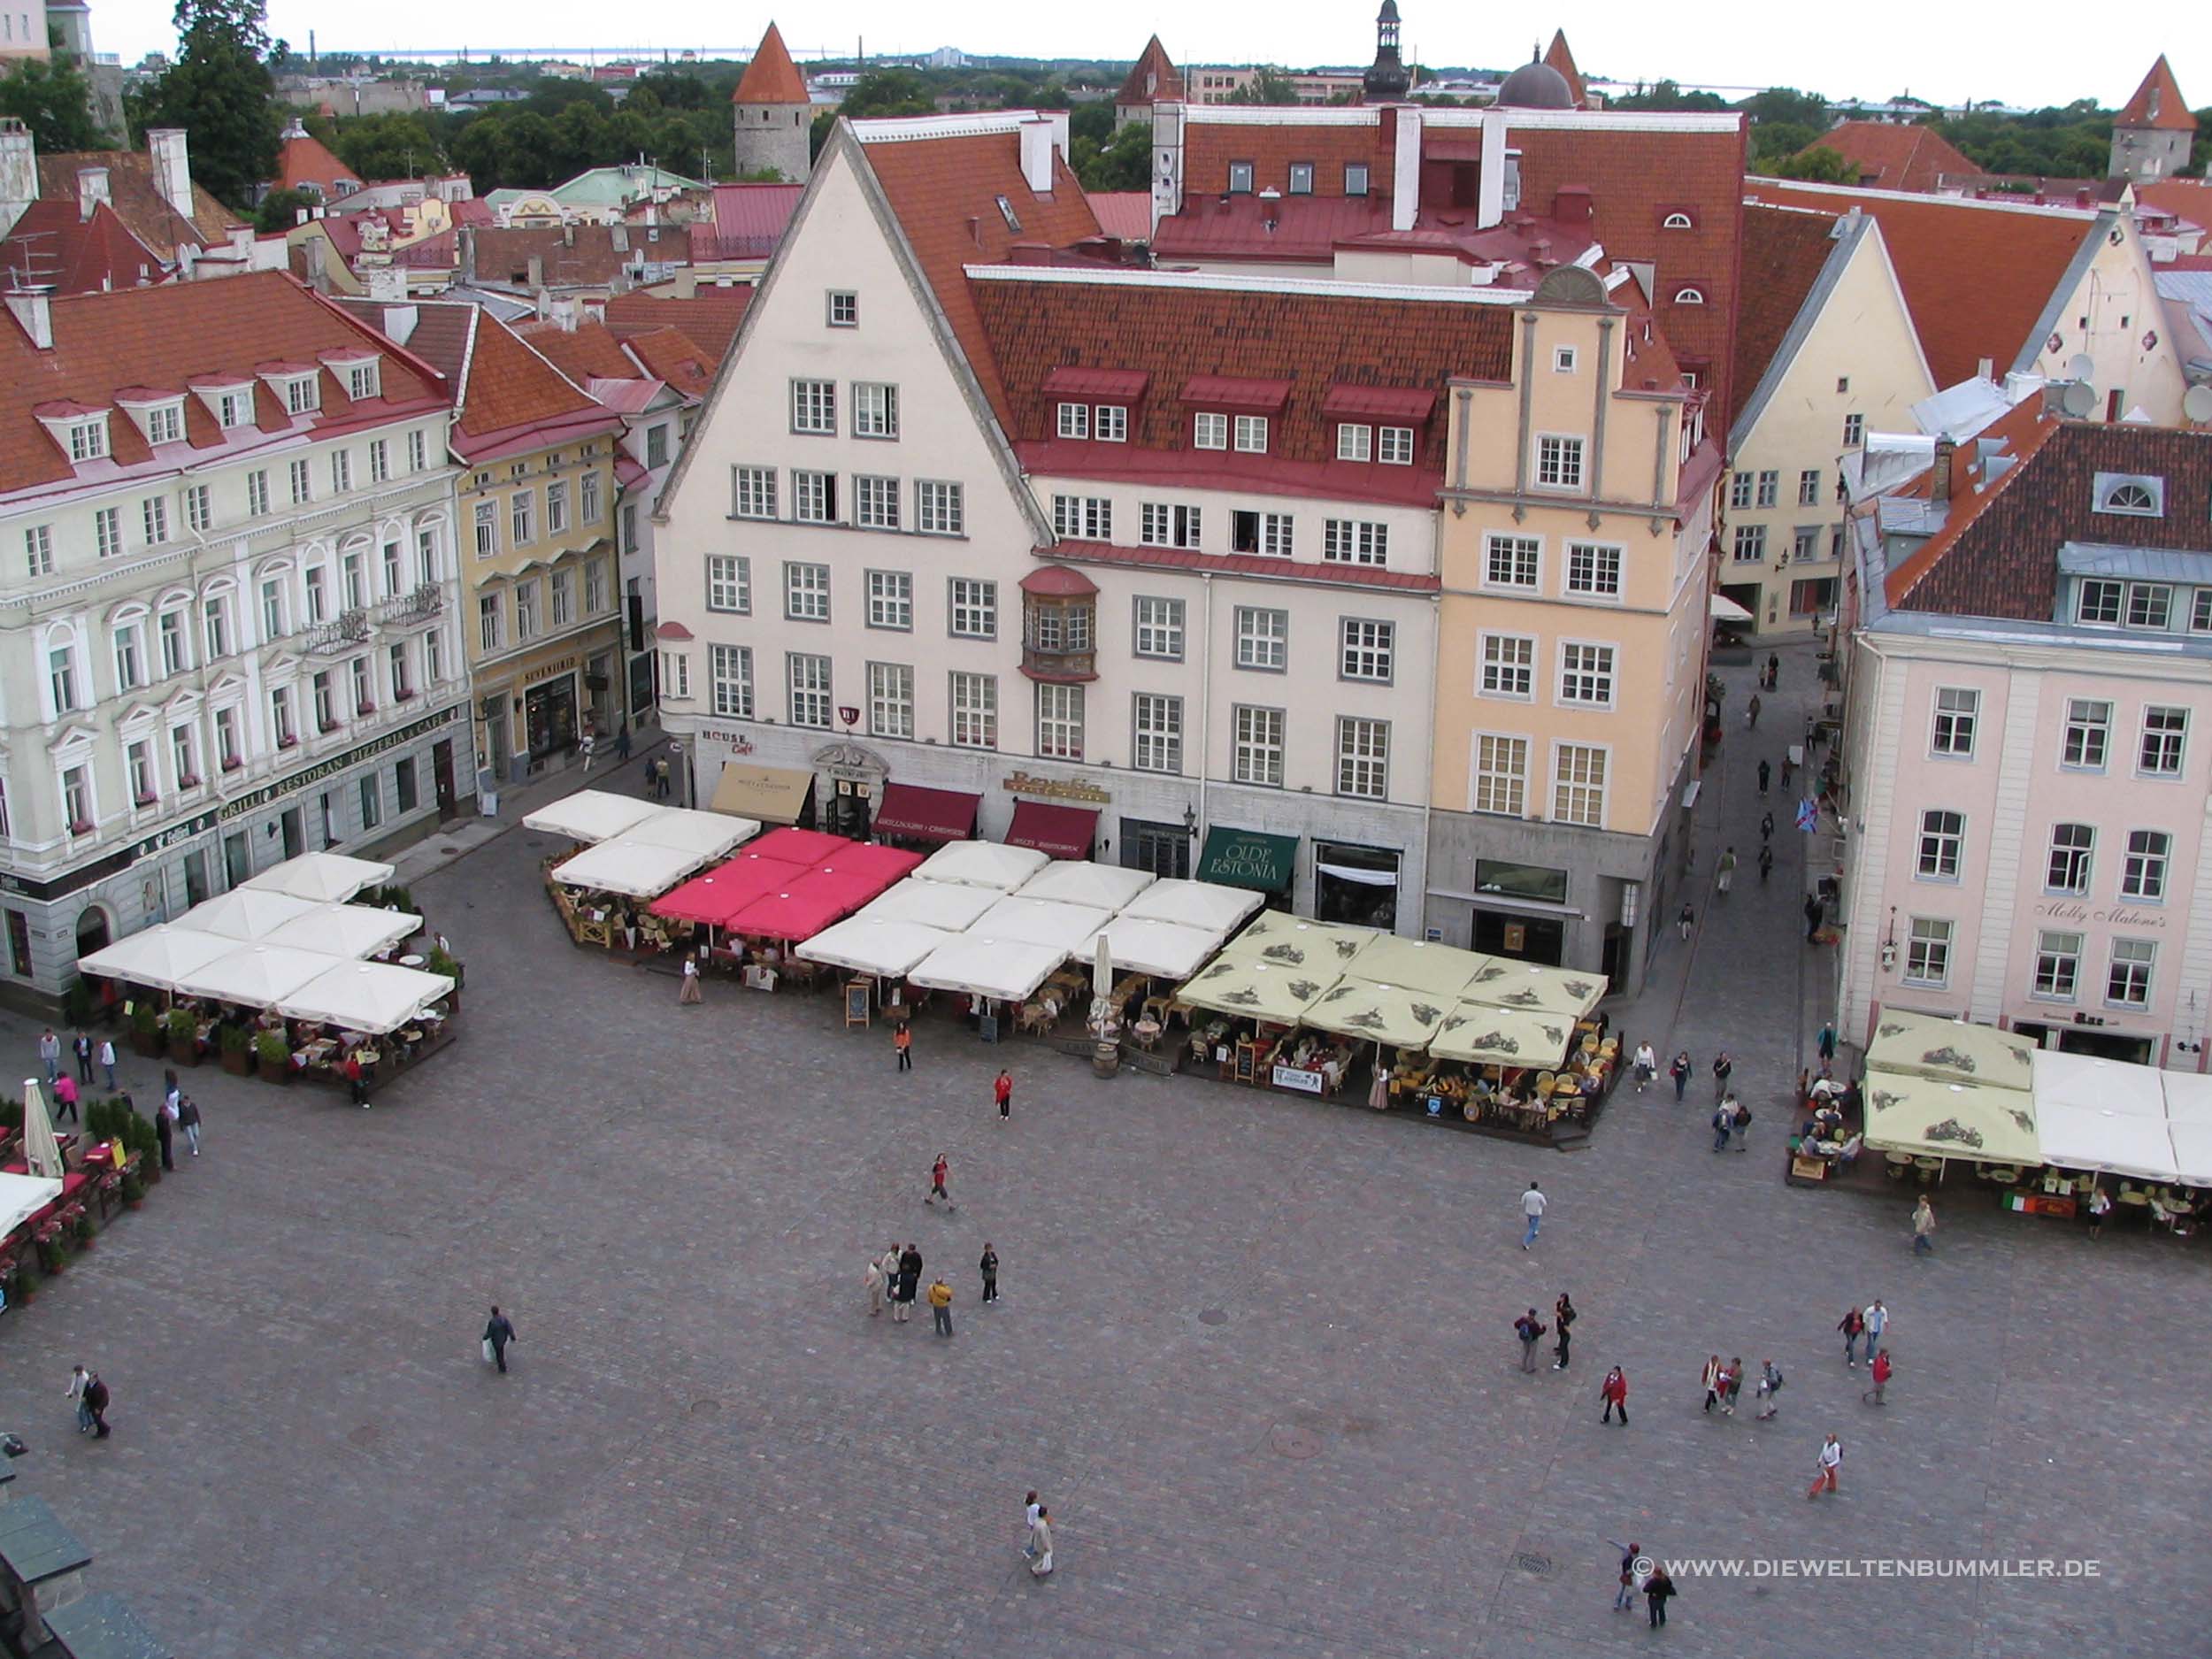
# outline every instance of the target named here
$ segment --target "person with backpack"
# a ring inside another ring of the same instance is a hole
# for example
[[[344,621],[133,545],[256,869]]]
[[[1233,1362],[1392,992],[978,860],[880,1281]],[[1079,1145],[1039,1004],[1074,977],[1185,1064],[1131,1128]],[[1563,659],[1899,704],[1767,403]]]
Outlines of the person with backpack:
[[[1655,1565],[1645,1582],[1644,1590],[1649,1610],[1649,1624],[1651,1627],[1663,1627],[1666,1623],[1666,1601],[1678,1594],[1673,1582],[1663,1565]]]
[[[1714,1134],[1712,1151],[1717,1154],[1725,1151],[1734,1124],[1736,1104],[1732,1096],[1724,1096],[1717,1105],[1711,1119]]]
[[[1783,1375],[1771,1359],[1763,1362],[1762,1374],[1755,1390],[1755,1397],[1761,1408],[1755,1414],[1755,1420],[1767,1420],[1772,1418],[1778,1409],[1777,1396],[1784,1383]]]
[[[1740,1154],[1747,1150],[1747,1131],[1752,1119],[1752,1113],[1747,1105],[1732,1096],[1733,1110],[1732,1116],[1732,1125],[1736,1139],[1736,1151]]]
[[[1857,1362],[1857,1345],[1864,1329],[1864,1321],[1863,1314],[1855,1304],[1849,1308],[1836,1327],[1844,1336],[1847,1368],[1855,1369]]]
[[[1627,1427],[1629,1421],[1625,1407],[1628,1387],[1623,1369],[1617,1365],[1609,1370],[1601,1386],[1601,1398],[1605,1402],[1601,1419],[1601,1425],[1609,1422],[1614,1412],[1617,1410],[1621,1425]]]
[[[1536,1346],[1548,1329],[1540,1322],[1536,1309],[1531,1308],[1514,1322],[1514,1328],[1521,1344],[1521,1371],[1532,1374],[1536,1370]]]

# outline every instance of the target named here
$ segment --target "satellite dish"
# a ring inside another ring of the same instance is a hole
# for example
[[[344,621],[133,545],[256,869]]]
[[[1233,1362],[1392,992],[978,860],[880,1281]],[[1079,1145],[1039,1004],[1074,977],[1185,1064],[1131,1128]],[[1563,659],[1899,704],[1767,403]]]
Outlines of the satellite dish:
[[[2195,423],[2212,423],[2212,384],[2200,384],[2190,388],[2185,395],[2183,408],[2186,418]]]
[[[2093,411],[2096,401],[2093,388],[2078,380],[2064,385],[2061,393],[2062,408],[2068,416],[2077,419],[2085,419]]]
[[[2085,353],[2078,353],[2070,358],[2067,366],[2067,377],[2078,381],[2088,381],[2093,378],[2095,366],[2093,359]]]

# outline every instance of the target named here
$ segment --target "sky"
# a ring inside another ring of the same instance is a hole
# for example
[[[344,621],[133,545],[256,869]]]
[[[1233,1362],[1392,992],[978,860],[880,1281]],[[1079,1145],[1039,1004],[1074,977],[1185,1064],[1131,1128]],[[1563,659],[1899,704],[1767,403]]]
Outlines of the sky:
[[[2189,8],[2129,15],[2175,22],[2170,41],[2134,29],[2070,29],[2059,50],[2046,30],[2008,26],[1986,9],[1870,0],[1843,10],[1754,0],[1703,0],[1688,7],[1662,0],[1590,0],[1564,12],[1527,12],[1502,21],[1488,9],[1401,0],[1408,59],[1500,68],[1526,58],[1534,35],[1563,26],[1586,75],[1755,88],[1779,85],[1876,100],[1905,91],[1942,104],[1991,98],[2031,108],[2087,96],[2116,108],[2129,96],[2160,50],[2168,50],[2184,94],[2196,108],[2212,104],[2212,29],[2182,24]],[[861,39],[871,54],[913,54],[949,44],[987,54],[1133,59],[1155,30],[1177,62],[1248,64],[1263,57],[1292,65],[1365,63],[1373,56],[1372,0],[1283,8],[1279,0],[1209,0],[1194,12],[1163,5],[1038,7],[1025,0],[962,0],[930,6],[902,0],[813,0],[787,7],[781,22],[795,55],[849,54]],[[374,7],[331,0],[269,0],[270,31],[303,51],[311,29],[320,47],[384,51],[465,47],[473,50],[749,49],[773,14],[708,0],[664,0],[637,11],[581,0],[381,0]],[[172,0],[92,0],[96,47],[134,61],[148,50],[173,50]]]

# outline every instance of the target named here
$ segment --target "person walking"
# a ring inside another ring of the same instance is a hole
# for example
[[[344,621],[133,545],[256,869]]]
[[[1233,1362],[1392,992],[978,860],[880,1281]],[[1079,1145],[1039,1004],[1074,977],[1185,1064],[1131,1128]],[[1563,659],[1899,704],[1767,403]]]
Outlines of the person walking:
[[[1691,938],[1694,924],[1694,913],[1693,905],[1686,901],[1680,907],[1678,915],[1678,929],[1680,939],[1686,941]]]
[[[1837,1047],[1837,1033],[1833,1020],[1824,1022],[1817,1039],[1817,1055],[1824,1066],[1832,1063]]]
[[[588,723],[581,734],[579,747],[584,772],[588,772],[592,768],[596,750],[597,738],[595,731]]]
[[[92,1064],[94,1048],[92,1041],[86,1031],[81,1026],[75,1033],[72,1045],[75,1064],[76,1080],[81,1084],[88,1085],[94,1081]]]
[[[1617,1365],[1609,1369],[1601,1386],[1601,1397],[1604,1403],[1601,1420],[1602,1425],[1610,1421],[1614,1413],[1617,1411],[1621,1425],[1627,1426],[1629,1421],[1625,1405],[1629,1387],[1623,1369]]]
[[[994,1095],[1000,1122],[1003,1123],[1010,1119],[1010,1102],[1013,1087],[1010,1071],[1002,1067],[994,1082]]]
[[[1732,1125],[1735,1136],[1735,1149],[1740,1155],[1747,1151],[1747,1133],[1753,1116],[1748,1107],[1739,1099],[1732,1095],[1729,1100],[1732,1104]]]
[[[1717,891],[1724,897],[1730,892],[1737,863],[1734,849],[1730,845],[1725,849],[1717,865],[1716,879]]]
[[[38,1053],[50,1087],[59,1075],[61,1049],[59,1041],[50,1025],[44,1030],[38,1042]]]
[[[2093,1190],[2089,1202],[2089,1236],[2093,1240],[2101,1237],[2102,1226],[2112,1207],[2112,1201],[2108,1193],[2100,1186]]]
[[[77,1081],[71,1073],[65,1071],[53,1081],[53,1093],[56,1104],[54,1122],[58,1125],[65,1117],[81,1123],[78,1107],[80,1095]]]
[[[1634,1052],[1633,1067],[1637,1081],[1637,1091],[1640,1094],[1646,1092],[1648,1083],[1656,1073],[1657,1066],[1655,1052],[1647,1040],[1640,1043]]]
[[[883,1264],[879,1258],[871,1257],[867,1263],[864,1276],[864,1283],[868,1299],[870,1317],[879,1317],[882,1314],[887,1281]]]
[[[1778,1394],[1784,1383],[1783,1375],[1771,1359],[1763,1362],[1762,1372],[1755,1389],[1755,1400],[1760,1408],[1755,1414],[1755,1420],[1768,1420],[1776,1416],[1778,1409]]]
[[[933,1204],[941,1198],[949,1211],[957,1209],[949,1197],[948,1186],[949,1164],[947,1155],[941,1150],[932,1167],[932,1188],[925,1201],[926,1204]]]
[[[1614,1611],[1632,1609],[1632,1600],[1638,1587],[1637,1568],[1641,1555],[1640,1545],[1633,1540],[1626,1542],[1607,1539],[1607,1542],[1622,1552],[1618,1570],[1618,1586],[1613,1605]]]
[[[1918,1199],[1912,1218],[1913,1249],[1915,1256],[1934,1253],[1932,1236],[1936,1228],[1936,1220],[1931,1202],[1924,1193]]]
[[[1048,1509],[1039,1503],[1030,1528],[1029,1550],[1032,1559],[1029,1571],[1034,1578],[1049,1575],[1054,1571],[1054,1543]]]
[[[928,1301],[933,1311],[935,1335],[949,1339],[954,1334],[951,1308],[954,1293],[941,1273],[933,1282],[927,1294]]]
[[[1674,1084],[1676,1100],[1679,1104],[1684,1099],[1687,1083],[1694,1072],[1694,1065],[1687,1049],[1678,1052],[1670,1067],[1670,1074]]]
[[[1541,1218],[1548,1206],[1548,1198],[1540,1192],[1538,1182],[1532,1180],[1521,1201],[1521,1210],[1525,1219],[1525,1234],[1521,1248],[1525,1251],[1531,1249],[1540,1233]]]
[[[1881,1299],[1876,1297],[1863,1311],[1864,1350],[1870,1362],[1877,1348],[1884,1344],[1890,1324],[1890,1315]]]
[[[1848,1309],[1836,1327],[1843,1335],[1847,1368],[1855,1369],[1857,1363],[1857,1345],[1864,1330],[1864,1318],[1861,1310],[1855,1305]]]
[[[1870,1366],[1871,1389],[1863,1392],[1863,1402],[1878,1407],[1886,1404],[1886,1388],[1893,1372],[1893,1365],[1888,1349],[1883,1347],[1875,1356]]]
[[[1838,1436],[1832,1432],[1827,1434],[1818,1455],[1815,1479],[1807,1494],[1809,1500],[1816,1498],[1824,1490],[1832,1495],[1839,1492],[1839,1478],[1841,1452]]]
[[[1556,1334],[1554,1370],[1564,1371],[1571,1363],[1571,1328],[1578,1313],[1572,1304],[1569,1294],[1563,1292],[1555,1302],[1554,1325]]]
[[[1757,863],[1762,886],[1768,882],[1774,863],[1774,857],[1771,845],[1763,844],[1759,849]]]
[[[1778,654],[1770,653],[1767,664],[1768,685],[1770,689],[1778,688],[1779,657]]]
[[[1775,826],[1774,817],[1770,810],[1763,813],[1760,824],[1763,842],[1770,841]]]
[[[1771,772],[1770,760],[1763,758],[1757,764],[1756,772],[1757,780],[1757,794],[1763,799],[1768,795]]]
[[[895,1241],[879,1257],[874,1258],[871,1264],[875,1269],[880,1283],[883,1301],[887,1305],[894,1305],[899,1269],[900,1250]],[[892,1306],[895,1319],[895,1307]]]
[[[1673,1582],[1663,1565],[1655,1565],[1645,1581],[1644,1593],[1647,1601],[1649,1626],[1656,1628],[1664,1627],[1667,1622],[1666,1602],[1678,1593]]]
[[[918,1297],[923,1259],[915,1245],[910,1242],[898,1256],[893,1317],[895,1323],[910,1322],[912,1306]]]
[[[1726,1415],[1735,1416],[1744,1377],[1744,1363],[1740,1356],[1734,1356],[1724,1370],[1724,1410]]]
[[[987,1240],[984,1244],[979,1264],[981,1285],[980,1301],[985,1303],[995,1302],[999,1298],[997,1281],[999,1260],[991,1243]]]
[[[911,1049],[912,1036],[910,1023],[902,1019],[895,1025],[893,1038],[895,1057],[895,1071],[901,1072],[912,1071]]]
[[[1514,1323],[1514,1329],[1521,1345],[1521,1371],[1525,1373],[1532,1373],[1536,1371],[1535,1347],[1548,1328],[1540,1322],[1535,1308],[1530,1308],[1524,1316],[1517,1317]]]
[[[505,1356],[507,1348],[517,1340],[517,1333],[511,1320],[494,1303],[480,1339],[488,1358],[492,1360],[500,1374],[505,1374],[508,1370]]]
[[[1720,1387],[1724,1368],[1718,1356],[1715,1354],[1709,1356],[1701,1373],[1701,1382],[1704,1394],[1702,1411],[1709,1416],[1720,1402]]]
[[[202,1116],[195,1100],[190,1097],[182,1097],[179,1110],[179,1124],[184,1132],[191,1156],[197,1156],[200,1151]]]
[[[1761,697],[1755,691],[1747,703],[1747,729],[1755,729],[1763,705]]]
[[[74,1402],[78,1432],[81,1434],[90,1432],[94,1426],[94,1418],[85,1399],[86,1392],[91,1381],[91,1373],[81,1363],[73,1367],[72,1378],[64,1397]]]
[[[1717,1104],[1711,1120],[1714,1135],[1712,1151],[1716,1154],[1725,1152],[1734,1122],[1735,1103],[1732,1096],[1724,1096]]]
[[[1717,1102],[1729,1092],[1729,1083],[1732,1071],[1732,1057],[1724,1049],[1717,1052],[1710,1066],[1715,1081]]]
[[[680,1005],[700,1005],[703,1002],[699,969],[696,958],[687,953],[683,959],[681,966],[681,979],[679,1001]]]
[[[104,1416],[111,1398],[109,1387],[96,1371],[88,1373],[82,1394],[82,1409],[90,1419],[95,1438],[107,1438],[111,1431]]]
[[[115,1048],[111,1039],[103,1038],[98,1048],[98,1059],[104,1076],[106,1088],[111,1093],[117,1088]]]
[[[1822,922],[1824,917],[1824,906],[1817,894],[1809,894],[1802,910],[1807,920],[1806,939],[1808,942],[1817,942]]]
[[[161,1166],[165,1171],[174,1171],[173,1155],[174,1109],[165,1100],[153,1113],[155,1130],[157,1141]]]
[[[630,732],[626,720],[618,723],[616,744],[618,764],[626,763],[631,757],[633,743]]]
[[[1036,1553],[1031,1541],[1037,1521],[1042,1509],[1038,1493],[1033,1489],[1026,1494],[1024,1514],[1024,1540],[1021,1551],[1025,1558],[1034,1559]]]

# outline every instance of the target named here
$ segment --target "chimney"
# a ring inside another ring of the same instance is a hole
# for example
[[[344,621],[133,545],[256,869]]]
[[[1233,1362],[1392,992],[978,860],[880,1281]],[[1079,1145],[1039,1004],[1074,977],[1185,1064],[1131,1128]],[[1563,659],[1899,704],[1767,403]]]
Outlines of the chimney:
[[[574,227],[572,223],[565,223],[562,229],[562,242],[565,247],[572,248],[575,244]]]
[[[1952,499],[1954,459],[1958,452],[1956,443],[1948,435],[1938,437],[1934,446],[1930,487],[1930,499],[1932,504],[1943,505]]]
[[[616,252],[626,253],[629,251],[629,241],[628,227],[625,225],[618,224],[610,227],[610,236],[612,248]]]
[[[382,309],[380,330],[395,346],[404,348],[409,342],[419,319],[419,308],[411,304],[388,304]]]
[[[305,206],[300,206],[294,209],[296,225],[303,226],[310,222],[311,216],[309,209]]]
[[[2075,203],[2078,207],[2087,208],[2092,205],[2091,191],[2085,187],[2077,188],[2075,195]]]
[[[544,260],[541,255],[529,255],[526,265],[526,286],[534,291],[542,290],[544,284]]]
[[[1018,128],[1020,164],[1025,182],[1033,192],[1041,195],[1051,194],[1054,187],[1053,151],[1054,129],[1051,121],[1041,119],[1024,120]]]
[[[1379,112],[1379,140],[1381,147],[1394,153],[1399,109],[1397,105],[1384,105]]]
[[[50,351],[53,345],[50,310],[50,289],[43,286],[11,291],[4,296],[5,303],[35,349]]]
[[[967,219],[967,228],[971,241],[979,249],[983,246],[980,217],[970,214]]]
[[[367,297],[373,302],[396,303],[403,301],[406,296],[406,274],[404,267],[388,265],[371,268],[366,273]]]
[[[0,117],[0,235],[4,235],[30,204],[39,197],[35,142],[26,123],[13,117]]]
[[[1505,111],[1493,108],[1484,111],[1482,119],[1482,146],[1478,205],[1478,229],[1486,229],[1498,226],[1504,215],[1508,165],[1508,119]]]
[[[308,270],[307,280],[310,287],[319,292],[327,293],[329,287],[326,259],[329,246],[326,239],[319,237],[306,240],[303,244]]]
[[[81,220],[90,220],[97,205],[111,203],[109,170],[104,166],[79,168],[77,177]]]
[[[1993,379],[1993,359],[1987,357],[1978,358],[1977,378],[1985,380],[1988,380]]]
[[[1568,184],[1560,186],[1555,194],[1552,218],[1562,225],[1586,225],[1591,223],[1594,215],[1593,196],[1588,185]]]
[[[1393,156],[1391,228],[1402,231],[1414,228],[1420,205],[1420,175],[1422,148],[1423,116],[1420,108],[1407,105],[1399,111]]]
[[[189,170],[187,131],[180,128],[150,129],[146,134],[155,187],[165,201],[181,216],[189,219],[193,212],[193,195]]]
[[[1262,223],[1271,232],[1278,227],[1280,218],[1280,193],[1271,185],[1259,193],[1262,213]]]

